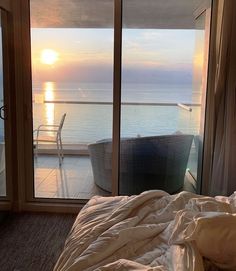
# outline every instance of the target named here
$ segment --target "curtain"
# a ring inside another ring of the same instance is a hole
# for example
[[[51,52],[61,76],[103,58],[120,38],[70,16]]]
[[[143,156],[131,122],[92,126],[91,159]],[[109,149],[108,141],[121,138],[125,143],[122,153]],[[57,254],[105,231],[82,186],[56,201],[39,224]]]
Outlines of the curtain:
[[[211,64],[215,63],[216,68],[212,70],[214,74],[209,75],[212,82],[209,91],[213,94],[207,98],[212,100],[207,105],[211,107],[210,119],[206,119],[206,130],[209,153],[210,153],[209,157],[210,164],[208,161],[209,171],[208,178],[203,178],[203,193],[214,196],[215,195],[229,195],[236,191],[236,116],[235,118],[236,112],[236,0],[222,0],[218,1],[218,5],[223,5],[219,8],[218,16],[220,12],[222,16],[218,18],[217,27],[215,34],[214,53],[215,61],[212,61]],[[217,40],[217,34],[219,38]]]

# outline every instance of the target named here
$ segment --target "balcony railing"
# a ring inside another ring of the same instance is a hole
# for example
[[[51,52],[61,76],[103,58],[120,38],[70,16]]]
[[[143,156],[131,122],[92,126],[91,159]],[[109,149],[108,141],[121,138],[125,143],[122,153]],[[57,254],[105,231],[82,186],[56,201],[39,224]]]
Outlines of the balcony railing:
[[[87,144],[99,140],[112,137],[112,102],[82,101],[60,101],[62,100],[48,101],[46,100],[42,103],[33,103],[33,110],[34,128],[41,124],[54,124],[58,123],[63,113],[67,113],[65,123],[62,132],[62,138],[66,150],[70,153],[77,152],[86,154]],[[179,131],[183,133],[193,134],[195,135],[199,133],[201,104],[195,103],[186,103],[182,104],[178,103],[134,102],[122,102],[121,113],[121,137],[149,136],[165,134],[171,134]],[[53,151],[54,147],[44,144],[43,149],[48,152]]]

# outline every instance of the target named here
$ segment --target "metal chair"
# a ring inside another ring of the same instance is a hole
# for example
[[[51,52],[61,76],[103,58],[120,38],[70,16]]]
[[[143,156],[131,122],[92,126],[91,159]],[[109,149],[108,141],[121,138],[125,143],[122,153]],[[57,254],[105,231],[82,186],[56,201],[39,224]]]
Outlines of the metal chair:
[[[66,115],[66,113],[64,113],[59,124],[60,125],[39,125],[37,129],[33,131],[36,133],[36,137],[34,138],[35,154],[37,158],[38,152],[38,146],[40,142],[49,143],[56,143],[57,147],[57,152],[59,160],[59,165],[63,164],[62,163],[62,159],[64,158],[63,153],[63,147],[62,143],[61,134],[62,129]],[[52,134],[53,135],[48,135],[48,133]]]

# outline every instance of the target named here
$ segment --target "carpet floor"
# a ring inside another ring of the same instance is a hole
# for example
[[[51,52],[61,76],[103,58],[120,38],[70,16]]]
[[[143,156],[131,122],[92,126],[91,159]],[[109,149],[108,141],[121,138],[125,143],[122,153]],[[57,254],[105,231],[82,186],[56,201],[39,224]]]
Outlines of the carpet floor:
[[[21,214],[9,214],[0,225],[0,271],[51,271],[53,268],[64,246],[65,240],[71,228],[76,217],[76,215],[66,214],[50,214],[28,213]]]

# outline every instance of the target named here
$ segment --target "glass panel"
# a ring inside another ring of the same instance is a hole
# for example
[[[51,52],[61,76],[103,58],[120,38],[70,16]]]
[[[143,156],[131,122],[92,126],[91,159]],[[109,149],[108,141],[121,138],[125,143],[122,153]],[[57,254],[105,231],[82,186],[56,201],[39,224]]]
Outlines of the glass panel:
[[[200,117],[200,126],[196,134],[195,134],[191,153],[188,166],[190,174],[194,177],[195,180],[198,180],[198,177],[201,173],[201,169],[202,149],[204,128],[205,110],[206,87],[206,83],[208,58],[209,36],[209,22],[207,21],[207,17],[208,11],[204,11],[195,21],[195,49],[194,53],[193,76],[193,93],[200,93],[198,99],[198,103],[201,104],[199,115]]]
[[[1,117],[0,119],[0,196],[6,196],[6,185],[5,166],[5,138],[4,121]],[[3,50],[2,31],[2,26],[0,25],[0,71],[1,69],[0,78],[0,108],[2,116],[4,116],[4,107],[3,109],[4,103],[4,94],[3,75]],[[1,12],[0,14],[0,22],[1,24]]]
[[[202,90],[197,84],[195,76],[196,48],[195,49],[197,39],[193,13],[196,8],[196,0],[189,1],[188,7],[181,1],[170,1],[158,0],[139,1],[123,0],[123,33],[122,100],[120,160],[120,171],[119,190],[120,194],[136,194],[148,189],[160,189],[172,193],[184,190],[195,192],[196,185],[188,177],[188,165],[194,170],[196,166],[196,148],[194,143],[199,134],[201,123],[201,116],[205,112],[201,110]],[[188,159],[193,157],[189,164]],[[201,55],[205,54],[201,50]]]
[[[31,41],[32,45],[33,109],[35,172],[35,196],[45,198],[65,198],[88,199],[94,195],[110,195],[111,187],[111,145],[112,131],[113,73],[113,1],[91,0],[87,1],[63,1],[65,0],[43,2],[39,0],[31,0]],[[63,114],[66,114],[63,126],[59,127]],[[39,125],[47,125],[42,127],[38,130]],[[61,152],[61,140],[63,149]]]

